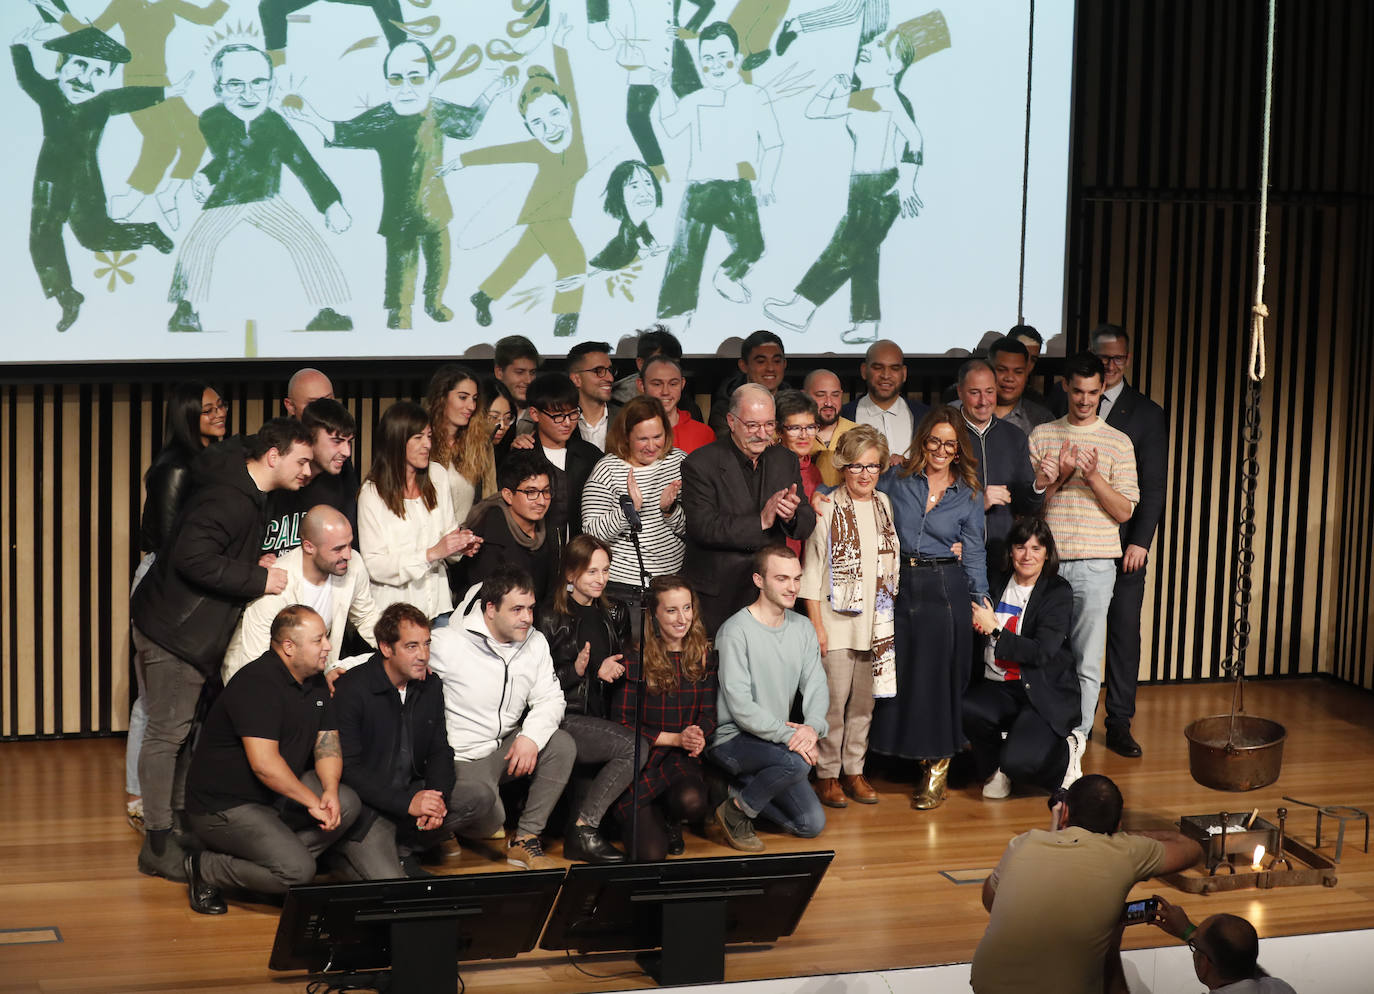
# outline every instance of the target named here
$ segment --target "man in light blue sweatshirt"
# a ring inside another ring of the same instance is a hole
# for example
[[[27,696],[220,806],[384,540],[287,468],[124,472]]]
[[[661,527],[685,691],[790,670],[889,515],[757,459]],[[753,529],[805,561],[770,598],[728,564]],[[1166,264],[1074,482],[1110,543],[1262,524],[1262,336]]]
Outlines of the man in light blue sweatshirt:
[[[796,552],[781,544],[764,547],[755,555],[753,581],[760,591],[757,600],[722,623],[716,638],[719,661],[718,725],[706,755],[731,774],[736,786],[707,822],[707,835],[715,841],[745,852],[760,852],[764,848],[752,824],[761,815],[791,834],[806,838],[817,836],[825,826],[825,813],[807,779],[817,759],[817,741],[827,733],[828,688],[814,629],[805,617],[791,610],[798,595],[802,571]],[[800,724],[789,720],[793,698],[801,691],[804,719]]]

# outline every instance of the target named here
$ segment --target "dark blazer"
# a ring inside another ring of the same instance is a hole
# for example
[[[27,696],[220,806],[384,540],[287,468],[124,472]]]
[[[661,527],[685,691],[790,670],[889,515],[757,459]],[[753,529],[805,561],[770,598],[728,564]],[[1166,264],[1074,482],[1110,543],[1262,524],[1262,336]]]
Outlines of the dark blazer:
[[[1135,452],[1140,498],[1131,518],[1121,526],[1121,540],[1124,553],[1125,545],[1136,545],[1149,550],[1163,513],[1167,472],[1168,425],[1166,415],[1160,406],[1127,383],[1108,413],[1106,423],[1130,436]]]
[[[170,535],[178,512],[192,489],[192,465],[198,454],[177,443],[171,443],[160,450],[145,476],[146,497],[140,524],[140,550],[146,553],[156,553],[160,551]]]
[[[539,612],[538,626],[548,641],[555,671],[567,699],[567,712],[609,718],[611,710],[611,686],[597,677],[600,660],[590,660],[584,675],[577,675],[575,663],[582,647],[588,640],[581,630],[583,618],[556,612],[550,600]],[[630,646],[630,613],[626,605],[619,600],[609,599],[610,611],[602,610],[598,613],[604,626],[610,655],[622,653]]]
[[[1030,458],[1027,435],[1017,427],[994,416],[985,433],[981,436],[970,429],[968,433],[977,463],[976,471],[981,486],[1000,485],[1009,487],[1012,499],[1010,504],[996,506],[987,511],[984,543],[989,571],[1002,568],[1001,556],[1005,546],[1005,539],[1018,516],[1038,514],[1045,496],[1034,491],[1035,470]]]
[[[397,822],[414,821],[408,810],[413,797],[422,789],[438,790],[447,800],[455,784],[454,756],[446,735],[442,685],[437,676],[408,683],[405,707],[410,714],[412,766],[406,786],[393,786],[393,768],[400,749],[399,735],[402,729],[402,702],[384,667],[382,655],[378,651],[366,662],[344,673],[336,683],[333,699],[343,756],[343,782],[353,788],[368,807],[358,821],[367,820],[367,827],[353,829],[354,837],[362,837],[378,811]]]
[[[680,498],[686,515],[687,538],[683,576],[697,589],[726,595],[742,576],[746,582],[752,574],[752,554],[762,547],[791,538],[804,541],[815,528],[816,516],[808,501],[803,499],[790,523],[779,520],[765,532],[758,519],[763,504],[755,498],[751,481],[746,477],[733,440],[728,437],[705,446],[688,455],[682,465],[683,486]],[[763,478],[760,490],[764,500],[774,492],[795,485],[798,495],[805,493],[797,457],[779,444],[766,448],[759,458]]]
[[[915,401],[903,395],[903,399],[912,415],[913,421],[913,434],[915,428],[931,409],[928,405],[920,401]],[[840,416],[852,421],[857,421],[857,405],[864,395],[858,395],[841,408]]]
[[[1021,666],[1021,679],[1032,705],[1058,735],[1067,736],[1081,718],[1081,694],[1074,655],[1069,640],[1073,617],[1073,591],[1068,581],[1057,575],[1042,573],[1018,622],[1018,633],[1004,632],[998,640],[997,657]],[[1009,578],[990,574],[990,588],[994,598],[999,597]]]

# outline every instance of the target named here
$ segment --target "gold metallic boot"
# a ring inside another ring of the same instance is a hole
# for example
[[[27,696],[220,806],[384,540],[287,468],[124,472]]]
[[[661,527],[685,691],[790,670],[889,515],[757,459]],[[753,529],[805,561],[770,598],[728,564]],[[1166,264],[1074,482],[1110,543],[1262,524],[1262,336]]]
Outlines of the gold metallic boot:
[[[939,806],[945,801],[947,780],[950,759],[946,757],[938,760],[929,760],[921,761],[922,777],[913,794],[912,807],[918,810],[929,810]]]

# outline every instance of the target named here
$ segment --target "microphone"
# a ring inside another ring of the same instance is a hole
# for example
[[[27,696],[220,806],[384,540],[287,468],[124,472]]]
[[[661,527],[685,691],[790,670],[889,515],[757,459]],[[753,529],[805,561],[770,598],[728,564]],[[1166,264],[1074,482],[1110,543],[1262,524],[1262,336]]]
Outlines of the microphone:
[[[619,496],[619,505],[622,512],[630,526],[632,532],[639,532],[642,528],[642,520],[639,510],[635,508],[633,500],[627,492]]]

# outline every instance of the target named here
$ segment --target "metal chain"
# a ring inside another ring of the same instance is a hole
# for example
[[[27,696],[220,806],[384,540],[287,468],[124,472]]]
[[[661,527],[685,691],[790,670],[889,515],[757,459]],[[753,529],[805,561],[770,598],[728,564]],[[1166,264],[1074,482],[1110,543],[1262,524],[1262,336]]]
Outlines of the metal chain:
[[[1247,395],[1241,436],[1244,443],[1244,455],[1240,464],[1241,505],[1238,517],[1235,545],[1235,583],[1233,603],[1236,613],[1232,628],[1232,654],[1224,663],[1227,677],[1237,677],[1244,672],[1246,654],[1249,646],[1251,630],[1249,611],[1251,601],[1252,573],[1255,557],[1253,542],[1257,529],[1255,517],[1255,498],[1259,483],[1260,469],[1258,451],[1262,436],[1261,381],[1246,379]]]

